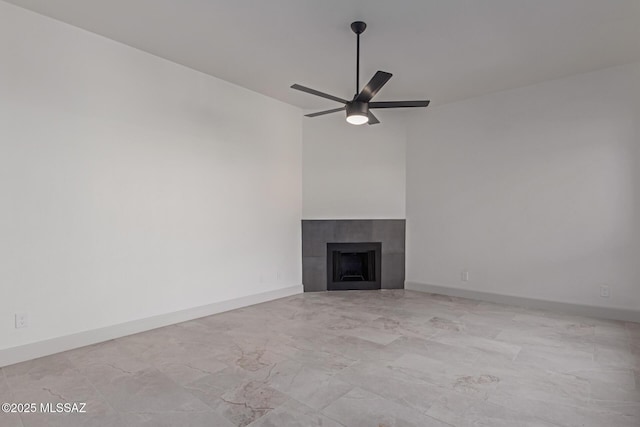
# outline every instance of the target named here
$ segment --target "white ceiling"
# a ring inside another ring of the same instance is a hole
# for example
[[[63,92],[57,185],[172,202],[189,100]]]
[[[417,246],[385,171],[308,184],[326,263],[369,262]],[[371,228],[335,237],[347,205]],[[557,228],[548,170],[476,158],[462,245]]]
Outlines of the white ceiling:
[[[378,101],[400,99],[430,99],[436,105],[579,73],[640,60],[640,0],[257,0],[9,0],[13,3],[303,108],[332,108],[335,103],[289,89],[290,84],[297,83],[347,98],[355,92],[355,37],[348,27],[353,20],[365,20],[369,26],[361,39],[361,84],[365,84],[377,69],[392,72],[394,76],[377,97]]]

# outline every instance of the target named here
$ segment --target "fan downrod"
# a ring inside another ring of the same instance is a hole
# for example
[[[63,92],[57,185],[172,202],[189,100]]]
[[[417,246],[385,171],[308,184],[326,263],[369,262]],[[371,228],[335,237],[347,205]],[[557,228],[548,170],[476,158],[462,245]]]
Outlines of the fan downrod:
[[[365,30],[367,26],[365,22],[360,21],[356,21],[352,23],[351,24],[351,28],[354,33],[358,35],[363,33]]]

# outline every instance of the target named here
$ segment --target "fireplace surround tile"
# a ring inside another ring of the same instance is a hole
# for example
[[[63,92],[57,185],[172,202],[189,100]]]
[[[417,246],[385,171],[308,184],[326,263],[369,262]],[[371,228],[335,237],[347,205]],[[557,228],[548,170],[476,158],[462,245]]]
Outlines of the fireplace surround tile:
[[[324,255],[320,257],[303,257],[303,283],[305,283],[304,290],[306,292],[325,291],[327,287],[326,259]]]
[[[341,242],[349,243],[366,242],[372,241],[373,227],[373,220],[335,220],[335,237],[340,238]]]
[[[385,220],[383,221],[376,221],[375,227],[372,227],[372,240],[377,241],[384,242],[382,249],[383,254],[386,253],[392,254],[405,253],[405,220]]]
[[[302,257],[326,257],[326,243],[324,243],[325,239],[333,239],[335,235],[336,221],[330,220],[325,221],[302,221],[302,235],[307,237],[302,239]]]
[[[360,219],[356,220],[302,220],[302,259],[303,283],[305,292],[327,291],[327,243],[349,243],[380,242],[382,246],[381,275],[381,289],[403,289],[405,278],[405,235],[406,223],[405,219],[381,220]]]
[[[385,289],[404,289],[405,267],[405,253],[384,253],[383,250],[382,257],[381,273],[382,279],[382,283],[386,283]]]

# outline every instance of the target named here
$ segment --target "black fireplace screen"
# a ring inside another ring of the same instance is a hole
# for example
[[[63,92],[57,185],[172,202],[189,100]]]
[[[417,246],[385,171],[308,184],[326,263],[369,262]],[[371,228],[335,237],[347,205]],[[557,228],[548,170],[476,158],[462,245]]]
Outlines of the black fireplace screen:
[[[374,289],[380,289],[380,271],[381,243],[377,242],[369,242],[365,243],[327,243],[327,290],[335,290]]]
[[[356,281],[366,281],[375,280],[375,250],[363,252],[344,252],[335,250],[333,253],[333,282]]]

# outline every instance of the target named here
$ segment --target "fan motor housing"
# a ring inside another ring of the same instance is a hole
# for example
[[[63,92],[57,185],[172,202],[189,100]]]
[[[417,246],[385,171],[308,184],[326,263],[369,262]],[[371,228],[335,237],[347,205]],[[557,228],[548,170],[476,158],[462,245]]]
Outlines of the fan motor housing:
[[[346,104],[346,111],[347,117],[354,115],[361,115],[368,116],[369,108],[368,103],[362,102],[353,101]]]

